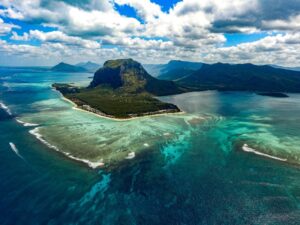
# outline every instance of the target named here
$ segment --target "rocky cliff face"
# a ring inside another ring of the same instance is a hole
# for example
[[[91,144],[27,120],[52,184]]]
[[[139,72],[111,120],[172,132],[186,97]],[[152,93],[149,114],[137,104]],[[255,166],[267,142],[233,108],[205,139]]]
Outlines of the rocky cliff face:
[[[181,89],[172,81],[165,81],[159,80],[151,76],[147,72],[140,63],[131,59],[119,59],[117,60],[109,60],[104,63],[103,67],[98,70],[94,75],[94,77],[89,87],[93,88],[100,85],[106,85],[111,87],[115,89],[121,89],[126,92],[130,93],[134,93],[147,92],[156,95],[167,95],[181,93]]]

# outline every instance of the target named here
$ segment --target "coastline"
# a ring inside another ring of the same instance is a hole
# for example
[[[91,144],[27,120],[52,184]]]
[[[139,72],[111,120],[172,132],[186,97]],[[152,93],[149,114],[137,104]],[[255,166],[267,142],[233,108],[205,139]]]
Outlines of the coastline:
[[[53,149],[58,152],[63,153],[63,155],[73,160],[84,163],[86,165],[91,168],[96,169],[94,168],[104,167],[105,165],[102,159],[99,160],[94,162],[86,159],[78,158],[74,156],[67,152],[65,152],[53,145],[48,142],[43,137],[39,132],[39,129],[42,128],[39,124],[29,123],[27,123],[21,120],[17,117],[15,118],[16,122],[17,122],[21,124],[25,127],[34,127],[34,129],[30,130],[29,133],[35,136],[40,142],[44,144],[51,149]],[[249,145],[245,143],[241,146],[243,151],[243,152],[250,153],[263,157],[278,161],[285,162],[290,164],[294,164],[295,163],[291,162],[286,158],[281,158],[267,154],[267,153],[260,152],[257,150],[249,146]],[[103,116],[77,107],[76,103],[65,97],[64,97],[62,93],[58,91],[64,101],[68,102],[74,106],[71,108],[77,110],[92,114],[99,117],[116,121],[126,121],[136,119],[140,117],[135,117],[123,119],[120,119],[108,117]],[[182,114],[186,112],[179,111],[181,112],[171,113],[165,113],[150,115],[140,116],[142,119],[142,117],[146,117],[159,116],[167,114]],[[9,109],[2,101],[0,105],[3,109],[9,110]],[[134,152],[127,156],[129,160],[133,155]],[[53,89],[56,91],[58,90]]]
[[[77,158],[79,157],[74,156],[67,152],[63,151],[56,146],[50,143],[46,140],[44,139],[43,135],[39,133],[39,131],[41,127],[39,124],[27,123],[23,121],[18,118],[15,118],[16,122],[23,125],[25,127],[33,127],[35,128],[29,130],[28,132],[32,135],[39,141],[50,149],[55,150],[55,151],[60,153],[67,158],[84,164],[90,168],[95,169],[99,168],[103,168],[106,166],[102,158],[98,161],[91,161],[87,159]],[[78,110],[83,112],[92,114],[92,115],[111,120],[120,122],[121,121],[126,121],[144,117],[148,117],[164,115],[169,114],[181,114],[186,113],[182,111],[171,113],[161,113],[150,115],[140,116],[129,118],[124,118],[124,119],[109,117],[97,114],[90,111],[79,108],[74,102],[67,98],[63,96],[63,94],[54,88],[52,88],[60,94],[62,99],[67,102],[73,105],[72,109]],[[135,152],[130,152],[127,157],[124,158],[126,159],[131,159],[135,157]],[[1,108],[5,108],[3,109],[9,110],[9,108],[1,102]]]
[[[91,114],[97,116],[101,118],[109,119],[115,121],[121,122],[124,121],[128,121],[140,118],[144,118],[151,117],[175,114],[185,114],[185,112],[181,110],[178,112],[174,112],[158,111],[143,115],[139,116],[132,116],[128,118],[118,118],[111,115],[108,115],[104,113],[89,106],[88,107],[92,110],[88,110],[82,107],[79,107],[76,103],[69,99],[64,96],[60,91],[55,89],[56,88],[51,88],[54,90],[58,92],[63,100],[72,104],[73,105],[72,109]],[[99,111],[99,113],[96,113],[92,111]]]

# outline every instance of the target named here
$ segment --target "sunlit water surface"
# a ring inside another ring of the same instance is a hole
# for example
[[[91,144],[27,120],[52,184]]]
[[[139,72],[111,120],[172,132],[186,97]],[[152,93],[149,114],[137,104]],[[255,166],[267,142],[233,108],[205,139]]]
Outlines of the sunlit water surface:
[[[62,99],[60,94],[51,89],[50,85],[55,82],[72,82],[84,86],[90,82],[91,74],[76,73],[76,74],[53,73],[31,69],[9,69],[1,68],[0,73],[0,178],[0,218],[1,224],[297,224],[300,220],[300,95],[293,94],[283,99],[259,96],[252,93],[210,91],[163,97],[159,99],[178,105],[185,113],[141,118],[121,122],[99,117],[89,113],[73,109],[72,104]]]

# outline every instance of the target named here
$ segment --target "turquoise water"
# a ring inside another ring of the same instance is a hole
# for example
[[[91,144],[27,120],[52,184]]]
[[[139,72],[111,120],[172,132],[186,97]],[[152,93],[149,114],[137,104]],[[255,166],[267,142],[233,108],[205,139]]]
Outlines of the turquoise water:
[[[282,99],[260,96],[250,93],[217,92],[213,91],[202,92],[163,97],[161,99],[178,105],[186,113],[142,118],[121,122],[98,117],[91,114],[73,109],[72,104],[62,99],[59,93],[50,88],[52,82],[74,82],[78,85],[85,85],[89,83],[91,74],[78,73],[74,74],[50,73],[33,69],[10,70],[2,68],[0,72],[0,142],[0,218],[1,224],[297,224],[300,220],[300,134],[300,95],[292,94],[290,98]]]

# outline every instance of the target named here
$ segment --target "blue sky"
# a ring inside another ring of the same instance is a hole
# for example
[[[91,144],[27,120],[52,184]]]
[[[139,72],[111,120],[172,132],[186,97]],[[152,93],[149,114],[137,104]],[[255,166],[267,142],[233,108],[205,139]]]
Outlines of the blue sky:
[[[0,0],[0,49],[2,53],[0,57],[0,65],[52,65],[60,61],[65,61],[71,63],[90,60],[100,63],[111,58],[123,58],[130,57],[145,63],[160,63],[175,59],[212,63],[219,61],[233,63],[275,64],[289,66],[299,66],[300,34],[300,5],[298,0],[266,0],[180,0],[169,1],[157,0],[55,0],[50,1],[42,0],[16,0],[12,1]]]
[[[248,43],[257,41],[268,36],[268,34],[264,32],[260,32],[251,34],[235,33],[225,33],[224,35],[226,39],[226,41],[224,44],[224,45],[229,47],[230,46],[235,46],[241,43]]]

